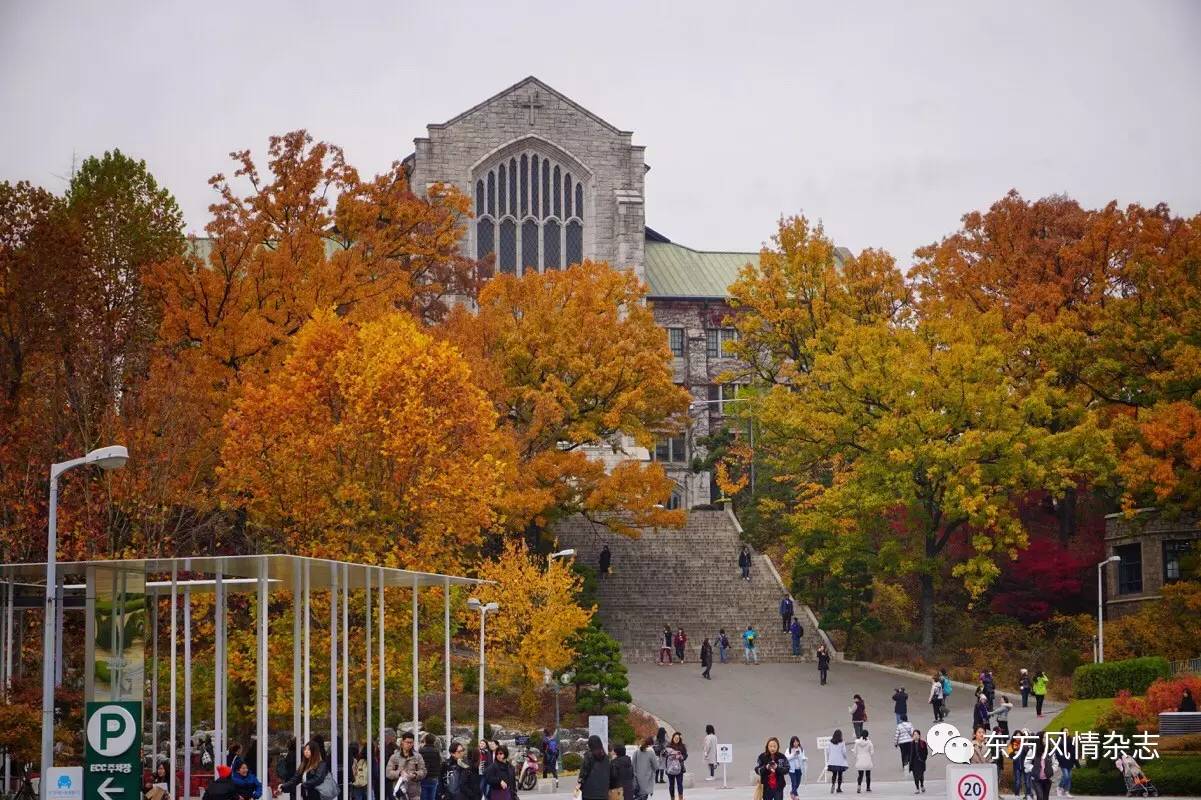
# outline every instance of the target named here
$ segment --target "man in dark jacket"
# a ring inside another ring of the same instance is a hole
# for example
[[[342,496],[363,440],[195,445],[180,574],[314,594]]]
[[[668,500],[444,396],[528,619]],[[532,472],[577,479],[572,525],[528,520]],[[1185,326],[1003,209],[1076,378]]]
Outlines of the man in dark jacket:
[[[803,629],[798,618],[794,617],[792,621],[789,629],[792,647],[792,656],[800,656],[801,652],[801,640],[803,636]]]
[[[626,753],[625,745],[618,744],[613,747],[613,759],[611,763],[611,788],[622,790],[624,800],[634,800],[634,772],[632,760]]]
[[[394,800],[394,781],[384,779],[382,790],[380,784],[380,773],[378,761],[378,747],[373,747],[374,752],[371,773],[371,780],[374,792],[374,797],[384,800]],[[397,749],[396,736],[395,730],[387,727],[384,732],[385,742],[383,761],[385,766]]]
[[[741,549],[738,560],[738,564],[741,571],[741,576],[745,581],[750,581],[751,554],[748,547],[744,545]]]
[[[700,660],[703,668],[702,675],[705,679],[711,679],[710,673],[712,665],[712,648],[709,638],[704,638],[700,652]]]
[[[781,600],[779,606],[779,612],[782,619],[782,631],[786,633],[790,631],[794,610],[794,603],[790,596],[784,596]]]
[[[894,702],[894,712],[897,724],[899,725],[903,717],[907,717],[907,705],[908,695],[906,690],[902,687],[898,687],[892,698]]]
[[[581,800],[607,800],[609,788],[615,788],[612,778],[611,762],[599,737],[594,735],[588,739],[588,752],[584,754],[584,758],[578,777],[578,787]]]
[[[599,574],[602,578],[609,574],[612,557],[610,549],[608,545],[604,545],[599,556]]]
[[[223,764],[217,767],[217,778],[209,783],[203,796],[203,800],[234,800],[238,795],[238,789],[231,777],[232,772],[229,766]]]
[[[426,764],[426,777],[421,780],[421,800],[436,800],[437,793],[442,764],[442,760],[436,745],[436,739],[433,734],[427,733],[423,738],[423,743],[418,752]]]

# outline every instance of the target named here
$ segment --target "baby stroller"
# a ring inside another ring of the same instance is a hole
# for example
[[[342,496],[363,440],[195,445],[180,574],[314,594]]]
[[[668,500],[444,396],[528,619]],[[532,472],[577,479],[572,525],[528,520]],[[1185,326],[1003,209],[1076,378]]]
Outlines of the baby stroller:
[[[1158,790],[1133,757],[1127,753],[1122,755],[1115,764],[1124,777],[1127,797],[1137,796],[1146,797],[1158,796]]]

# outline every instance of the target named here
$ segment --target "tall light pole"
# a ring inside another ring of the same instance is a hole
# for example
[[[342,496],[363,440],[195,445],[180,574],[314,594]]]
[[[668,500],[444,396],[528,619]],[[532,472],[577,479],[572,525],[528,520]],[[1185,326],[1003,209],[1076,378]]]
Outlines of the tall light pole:
[[[1103,628],[1103,591],[1104,569],[1107,564],[1121,562],[1120,556],[1115,555],[1097,564],[1098,574],[1098,623],[1097,646],[1097,654],[1096,663],[1103,663],[1104,659]]]
[[[55,664],[58,656],[55,652],[57,609],[56,605],[57,587],[56,564],[58,479],[63,473],[78,466],[93,465],[105,470],[111,470],[124,466],[128,458],[128,451],[124,446],[116,445],[96,449],[79,458],[52,464],[50,470],[46,575],[42,689],[43,693],[40,768],[41,775],[45,776],[53,763],[54,693]],[[47,796],[49,785],[48,780],[42,780],[41,785],[43,799]]]
[[[470,598],[467,602],[468,607],[480,612],[480,639],[478,693],[478,716],[477,741],[482,745],[485,739],[483,726],[484,722],[485,658],[485,621],[487,613],[496,611],[500,608],[498,602],[491,602],[484,604],[477,598]]]

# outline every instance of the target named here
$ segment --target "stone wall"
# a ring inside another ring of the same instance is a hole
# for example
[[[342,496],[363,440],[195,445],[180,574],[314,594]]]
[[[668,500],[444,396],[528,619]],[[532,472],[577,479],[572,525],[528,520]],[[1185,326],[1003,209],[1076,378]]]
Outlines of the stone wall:
[[[1196,519],[1186,518],[1173,519],[1165,517],[1154,509],[1142,509],[1129,518],[1123,513],[1111,514],[1106,516],[1105,553],[1107,557],[1115,554],[1121,546],[1138,544],[1141,549],[1141,565],[1142,591],[1137,593],[1120,593],[1119,588],[1120,564],[1106,566],[1106,604],[1109,615],[1114,617],[1133,612],[1146,603],[1159,599],[1164,583],[1164,543],[1168,541],[1192,541],[1194,548],[1201,547],[1201,527]]]

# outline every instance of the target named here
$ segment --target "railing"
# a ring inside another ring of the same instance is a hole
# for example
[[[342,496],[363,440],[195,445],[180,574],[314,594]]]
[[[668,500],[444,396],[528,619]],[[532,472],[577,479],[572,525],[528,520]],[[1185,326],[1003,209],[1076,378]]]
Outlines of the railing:
[[[1170,666],[1172,675],[1183,673],[1194,673],[1201,674],[1201,657],[1184,660],[1171,662]]]

